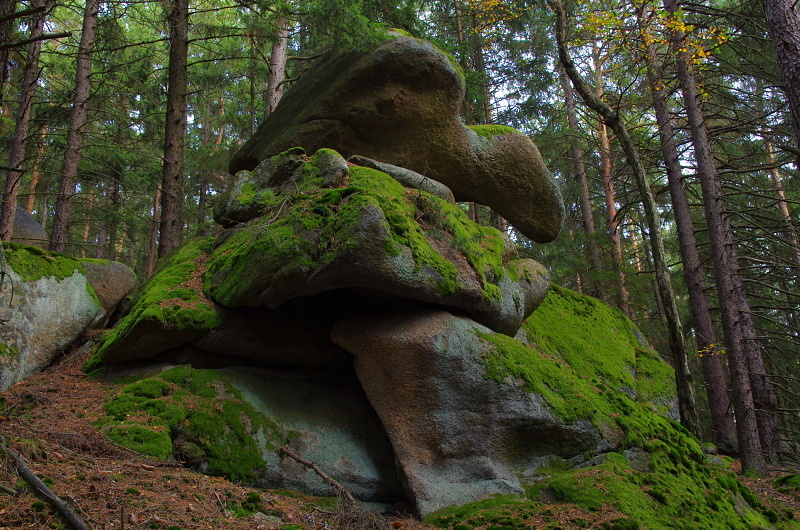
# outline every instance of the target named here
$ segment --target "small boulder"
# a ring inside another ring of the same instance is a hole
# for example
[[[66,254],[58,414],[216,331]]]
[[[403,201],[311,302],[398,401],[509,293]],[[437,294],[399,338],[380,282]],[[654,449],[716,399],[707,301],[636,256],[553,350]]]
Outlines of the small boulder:
[[[12,235],[12,242],[23,245],[34,246],[43,250],[47,249],[49,242],[49,237],[47,233],[40,223],[35,220],[31,214],[21,207],[17,206],[14,223],[14,227]]]

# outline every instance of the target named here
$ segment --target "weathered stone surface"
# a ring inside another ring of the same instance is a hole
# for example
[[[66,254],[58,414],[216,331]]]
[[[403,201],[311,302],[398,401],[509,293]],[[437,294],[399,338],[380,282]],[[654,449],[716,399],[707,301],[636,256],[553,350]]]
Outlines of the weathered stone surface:
[[[33,246],[42,249],[47,249],[49,242],[49,236],[42,226],[26,210],[19,206],[17,206],[14,223],[14,227],[12,235],[12,242],[17,244]]]
[[[230,368],[222,371],[242,394],[244,400],[285,429],[293,433],[289,446],[295,452],[315,463],[347,488],[357,498],[366,501],[393,503],[405,498],[397,476],[393,452],[385,431],[351,370],[308,371],[248,368]],[[290,458],[272,452],[266,455],[266,468],[264,474],[253,484],[259,487],[296,489],[312,495],[329,496],[332,490],[314,471]]]
[[[496,230],[480,226],[469,220],[464,212],[449,202],[423,192],[407,190],[384,172],[353,166],[346,175],[347,187],[322,190],[313,184],[327,180],[328,172],[320,173],[313,170],[321,166],[319,153],[295,170],[300,176],[291,178],[294,195],[260,193],[272,201],[264,204],[265,215],[233,230],[210,256],[205,280],[208,296],[225,307],[241,306],[279,308],[289,300],[342,289],[367,289],[382,294],[446,306],[469,315],[477,321],[493,329],[513,336],[523,321],[545,297],[549,283],[548,274],[542,266],[530,259],[515,260],[515,250]],[[227,204],[241,203],[240,196],[231,194]],[[336,159],[323,149],[328,160]]]
[[[90,262],[84,263],[87,280],[92,287],[101,305],[109,316],[119,302],[133,290],[136,284],[136,276],[130,268],[120,263],[104,261],[100,262]]]
[[[479,338],[478,333],[490,333],[489,329],[469,320],[443,311],[419,310],[369,315],[343,320],[333,328],[332,339],[355,355],[354,368],[370,402],[380,417],[392,443],[407,492],[422,515],[446,506],[481,499],[497,493],[520,493],[522,488],[515,474],[529,466],[537,457],[554,454],[569,457],[581,452],[596,450],[602,443],[601,433],[587,420],[566,421],[557,417],[542,399],[511,382],[503,383],[488,379],[482,358],[493,346]]]
[[[231,160],[230,173],[254,169],[260,162],[298,145],[311,152],[323,147],[335,149],[344,156],[360,155],[411,170],[447,185],[459,201],[473,201],[488,205],[530,238],[540,242],[554,240],[560,229],[564,213],[559,190],[543,163],[536,146],[524,135],[510,128],[497,126],[467,127],[459,121],[458,114],[464,95],[464,82],[453,61],[430,44],[418,39],[402,37],[387,41],[370,52],[324,56],[286,93],[277,107],[260,126],[257,132]]]
[[[106,315],[87,281],[80,262],[64,256],[47,253],[38,249],[9,244],[5,249],[5,276],[0,291],[0,390],[5,390],[11,385],[44,369],[87,329],[98,323]]]

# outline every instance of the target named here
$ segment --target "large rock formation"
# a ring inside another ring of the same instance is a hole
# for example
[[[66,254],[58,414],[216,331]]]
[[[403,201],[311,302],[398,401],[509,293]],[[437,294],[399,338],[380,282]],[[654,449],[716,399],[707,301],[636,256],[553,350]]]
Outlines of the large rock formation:
[[[295,146],[301,146],[311,153],[320,148],[333,148],[344,156],[359,155],[412,170],[448,186],[458,201],[472,201],[487,205],[506,218],[520,231],[535,241],[546,242],[555,238],[562,224],[563,206],[559,190],[547,170],[535,145],[524,135],[508,127],[492,126],[467,127],[458,119],[464,96],[464,79],[456,62],[427,42],[409,37],[392,38],[371,51],[328,55],[316,62],[285,95],[277,107],[260,126],[257,132],[232,159],[229,171],[252,170],[261,162]]]
[[[60,254],[47,252],[35,247],[5,243],[2,254],[2,281],[0,285],[0,390],[5,390],[11,385],[45,368],[86,330],[104,323],[118,302],[133,289],[135,281],[134,273],[123,265],[105,260],[76,260]]]
[[[417,39],[395,38],[371,52],[327,57],[302,78],[231,164],[235,174],[215,210],[215,219],[226,229],[219,238],[191,241],[167,260],[144,288],[125,319],[101,340],[86,368],[127,375],[128,382],[106,405],[107,418],[99,424],[117,442],[142,452],[263,487],[290,487],[321,495],[327,491],[311,472],[280,454],[283,446],[313,461],[363,501],[409,502],[421,515],[499,494],[558,500],[611,480],[637,504],[618,503],[623,527],[682,517],[681,508],[660,506],[645,493],[687,482],[678,506],[691,506],[709,522],[722,511],[734,523],[764,521],[751,510],[718,505],[735,490],[718,471],[706,469],[700,445],[674,422],[674,376],[622,314],[589,297],[550,285],[543,266],[519,256],[505,234],[472,222],[454,200],[476,200],[490,205],[530,237],[543,241],[556,237],[562,215],[559,195],[532,142],[508,128],[469,129],[456,120],[464,83],[446,55]],[[457,518],[441,511],[435,518],[444,525]],[[482,526],[478,516],[460,526]]]

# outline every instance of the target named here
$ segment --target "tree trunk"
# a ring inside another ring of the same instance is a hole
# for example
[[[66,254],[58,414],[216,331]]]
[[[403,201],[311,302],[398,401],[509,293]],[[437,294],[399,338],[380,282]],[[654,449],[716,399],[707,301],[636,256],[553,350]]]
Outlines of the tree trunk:
[[[44,157],[46,133],[47,131],[47,125],[46,123],[41,126],[39,137],[40,137],[40,142],[37,147],[36,155],[31,172],[31,178],[29,188],[29,193],[26,205],[26,211],[29,213],[33,213],[35,202],[37,195],[37,188],[39,183],[41,171],[40,172],[42,162]]]
[[[160,227],[160,237],[158,255],[163,256],[175,249],[180,244],[182,225],[183,182],[183,166],[186,122],[187,93],[188,31],[188,0],[173,0],[171,12],[169,16],[170,36],[169,71],[164,149],[164,159],[162,181],[162,203]]]
[[[617,305],[626,316],[630,316],[628,301],[629,297],[625,284],[626,280],[622,265],[623,258],[622,253],[620,222],[617,213],[613,165],[610,142],[605,121],[600,115],[597,132],[600,151],[600,166],[606,205],[607,223],[607,230],[611,244],[612,269],[616,277]],[[595,75],[595,94],[598,100],[602,101],[604,96],[603,77],[604,73],[599,48],[593,43],[592,52]]]
[[[586,247],[589,266],[590,291],[592,295],[606,302],[608,301],[605,292],[597,283],[597,276],[602,270],[602,264],[599,252],[590,193],[585,168],[583,153],[578,144],[577,138],[579,133],[578,123],[573,92],[569,79],[563,68],[559,68],[559,73],[563,89],[570,136],[571,159],[575,177],[579,190],[579,200],[583,230],[586,237]]]
[[[652,46],[647,44],[645,51],[646,70],[658,126],[662,155],[664,159],[684,273],[694,327],[695,335],[705,382],[714,439],[714,443],[728,453],[736,447],[735,434],[736,430],[729,398],[721,352],[717,340],[703,276],[700,257],[677,151],[675,135],[661,80],[654,70],[656,56]],[[641,32],[645,31],[642,25],[642,11],[637,13]],[[646,7],[643,3],[640,10]]]
[[[86,217],[81,240],[82,242],[80,254],[81,258],[86,257],[86,250],[88,246],[91,224],[92,209],[95,195],[95,189],[93,185],[89,190],[89,194],[86,206]]]
[[[800,11],[795,0],[763,0],[767,24],[775,47],[777,61],[783,78],[783,88],[788,98],[798,149],[798,159],[800,159]]]
[[[279,17],[276,21],[276,29],[273,40],[269,62],[269,71],[267,81],[267,105],[266,114],[269,115],[275,108],[282,97],[283,89],[282,83],[285,79],[289,35],[288,22],[284,17]]]
[[[74,97],[67,134],[65,152],[61,172],[51,236],[50,251],[65,252],[69,238],[69,227],[72,214],[80,156],[83,140],[83,128],[87,119],[88,102],[91,88],[91,64],[100,4],[100,0],[86,0],[81,38],[76,61],[76,76]]]
[[[0,50],[0,110],[2,105],[5,84],[8,79],[9,69],[9,49]],[[13,18],[0,22],[0,42],[5,43],[11,42],[11,37],[13,25]],[[13,13],[16,5],[16,0],[0,0],[0,16],[5,16]]]
[[[687,350],[677,309],[665,253],[660,220],[654,196],[647,180],[647,175],[636,148],[630,138],[619,114],[595,96],[592,89],[581,77],[569,55],[566,46],[566,14],[563,4],[558,0],[547,0],[550,6],[556,14],[556,35],[559,59],[577,91],[587,105],[603,117],[604,121],[615,133],[622,147],[633,173],[642,198],[656,272],[656,279],[665,308],[669,340],[669,349],[674,361],[680,413],[682,422],[689,431],[696,435],[700,434],[700,426],[687,355]]]
[[[42,41],[33,41],[28,46],[26,63],[23,75],[23,81],[20,101],[8,165],[10,169],[7,173],[0,212],[0,240],[10,241],[12,236],[16,211],[19,188],[23,172],[21,165],[24,159],[30,124],[33,102],[35,95],[38,76],[38,64]],[[39,12],[32,16],[30,28],[30,38],[35,39],[42,34],[45,16],[44,12]],[[34,0],[31,6],[35,8],[44,6],[44,0]]]
[[[146,264],[146,277],[150,277],[153,271],[155,262],[156,254],[157,238],[159,222],[161,191],[158,187],[155,194],[153,210],[153,215],[150,234],[148,258]]]
[[[749,357],[760,354],[755,337],[746,338],[745,315],[749,314],[749,305],[742,281],[729,218],[726,212],[723,191],[718,176],[705,125],[705,117],[700,106],[701,99],[691,67],[691,58],[686,51],[683,33],[676,29],[670,29],[670,36],[676,61],[679,82],[682,89],[701,187],[711,249],[731,378],[738,443],[743,470],[764,475],[767,470],[764,451],[771,452],[769,448],[775,439],[765,440],[756,412],[756,402],[749,375]],[[664,5],[668,12],[677,14],[679,7],[675,0],[664,0]]]

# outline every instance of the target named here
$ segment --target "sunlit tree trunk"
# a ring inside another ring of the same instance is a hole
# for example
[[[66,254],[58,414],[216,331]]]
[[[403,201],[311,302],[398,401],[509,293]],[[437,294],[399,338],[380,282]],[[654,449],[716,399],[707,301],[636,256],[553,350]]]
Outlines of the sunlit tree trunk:
[[[623,260],[621,238],[621,230],[616,203],[613,162],[611,152],[611,146],[606,123],[602,116],[599,116],[597,133],[600,151],[600,166],[605,198],[607,229],[611,245],[612,268],[616,277],[617,304],[626,316],[631,314],[628,305],[629,295],[625,285],[626,279],[622,264]],[[595,94],[598,100],[602,101],[604,96],[603,79],[604,72],[599,48],[595,42],[593,46],[593,58],[595,73]]]
[[[81,258],[86,257],[86,250],[88,246],[89,238],[91,227],[91,217],[93,213],[92,211],[95,195],[95,189],[93,185],[89,190],[89,195],[86,204],[86,217],[84,224],[81,241],[82,241],[80,254]]]
[[[35,95],[38,76],[38,64],[42,42],[35,40],[28,45],[26,62],[23,74],[23,81],[20,101],[8,165],[9,169],[7,173],[0,212],[0,240],[9,241],[12,236],[17,205],[18,192],[23,172],[21,165],[24,159],[31,118],[33,102]],[[30,38],[35,39],[42,35],[45,17],[44,12],[38,12],[32,16],[30,28]],[[43,7],[43,0],[34,0],[32,7]]]
[[[605,292],[597,283],[597,276],[602,270],[602,264],[599,252],[590,193],[583,154],[577,140],[579,133],[578,122],[573,90],[568,77],[562,68],[558,68],[564,94],[565,104],[570,132],[570,154],[574,175],[578,186],[582,225],[586,240],[586,250],[589,264],[590,294],[606,302],[608,301]]]
[[[756,337],[747,337],[748,327],[746,323],[750,310],[741,275],[732,231],[723,193],[706,128],[705,117],[700,106],[701,98],[693,72],[683,33],[672,27],[670,34],[680,84],[687,113],[697,167],[697,174],[700,181],[717,288],[732,386],[739,452],[744,470],[764,474],[767,470],[765,458],[773,459],[777,433],[773,430],[771,439],[765,439],[766,431],[757,410],[759,404],[750,375],[750,358],[762,355]],[[664,5],[668,12],[676,14],[680,8],[676,0],[664,0]]]
[[[181,240],[183,195],[183,171],[187,100],[188,32],[189,7],[188,0],[173,0],[169,17],[170,37],[169,72],[164,149],[164,159],[162,179],[162,199],[158,256],[167,255],[178,246]]]

